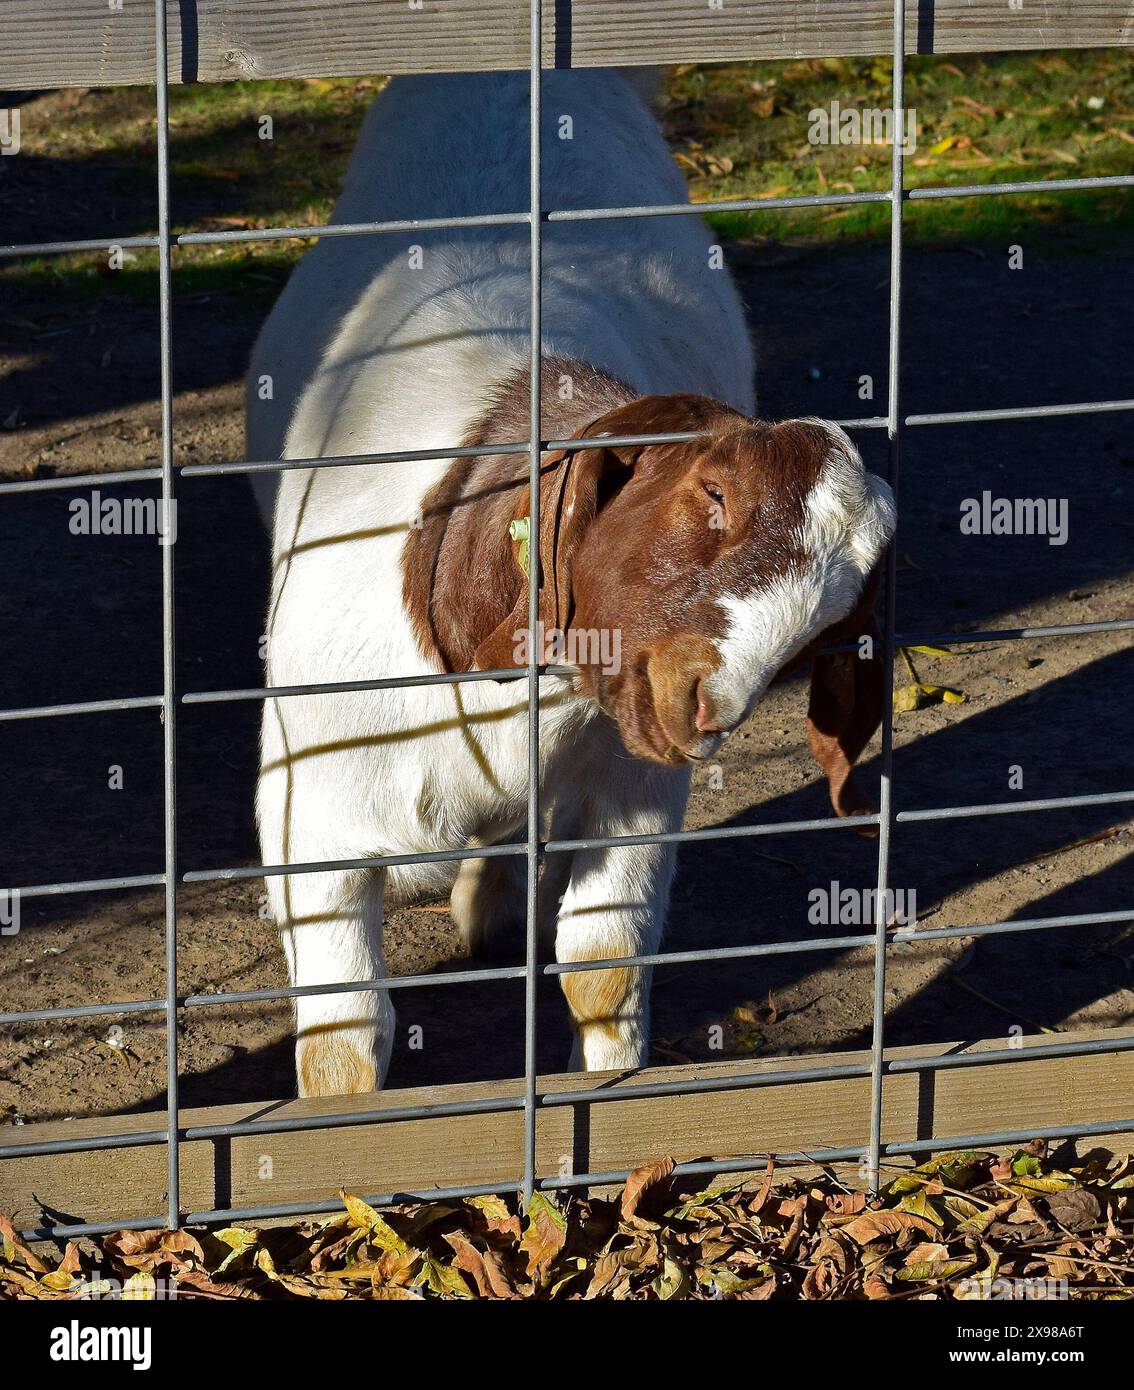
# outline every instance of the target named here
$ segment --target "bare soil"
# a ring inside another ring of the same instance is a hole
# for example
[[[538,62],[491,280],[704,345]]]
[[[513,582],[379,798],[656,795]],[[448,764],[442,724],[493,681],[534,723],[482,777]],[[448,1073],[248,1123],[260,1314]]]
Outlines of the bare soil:
[[[891,880],[915,894],[926,928],[1131,909],[1131,921],[949,942],[902,941],[889,951],[886,1037],[896,1044],[1130,1023],[1134,1007],[1129,807],[1106,806],[898,826]],[[1128,413],[908,430],[902,454],[899,632],[921,635],[1130,617],[1134,612],[1134,442]],[[1025,270],[1009,271],[1007,246],[966,244],[911,251],[906,262],[904,409],[915,412],[1127,397],[1134,349],[1134,250],[1116,241],[1101,255],[1074,231],[1034,231],[1024,224]],[[1134,787],[1130,633],[973,645],[950,658],[915,656],[923,680],[962,689],[968,700],[899,716],[896,741],[897,809],[1117,791]],[[66,491],[5,498],[0,514],[4,708],[161,691],[160,554],[153,539],[73,536]],[[5,479],[152,465],[158,457],[157,311],[110,281],[82,306],[30,281],[10,290],[1,309],[0,475]],[[11,886],[159,872],[162,865],[161,725],[155,710],[0,724],[0,883]],[[758,342],[763,413],[851,418],[884,410],[888,271],[885,249],[870,242],[836,248],[787,244],[730,248]],[[711,1026],[723,1022],[729,1055],[818,1053],[863,1045],[870,1031],[872,955],[850,948],[657,971],[653,1025],[656,1063],[713,1056]],[[877,843],[840,828],[683,847],[667,941],[676,950],[827,935],[807,920],[811,888],[873,885]],[[245,479],[183,479],[176,553],[178,681],[182,691],[255,686],[268,553]],[[141,889],[26,899],[19,934],[0,937],[0,1011],[160,997],[164,990],[161,892]],[[164,1102],[164,1025],[157,1014],[28,1025],[0,1030],[0,1115],[29,1120],[154,1108]],[[265,303],[264,284],[177,295],[174,333],[177,463],[241,457],[240,380]],[[179,862],[184,871],[257,863],[252,807],[259,705],[182,706],[179,718]],[[516,1076],[522,1068],[522,990],[516,983],[401,991],[392,1087]],[[687,824],[715,826],[813,819],[829,809],[806,747],[802,682],[774,690],[722,752],[719,789],[700,772]],[[178,1029],[183,1105],[278,1098],[294,1089],[286,1005],[183,1010]],[[287,978],[274,930],[259,914],[261,883],[190,884],[179,892],[178,991],[185,993],[281,986]],[[960,535],[959,504],[981,494],[1068,499],[1070,541]],[[443,903],[395,912],[388,931],[396,973],[451,970],[458,947]],[[540,1068],[565,1067],[570,1043],[557,985],[540,989]],[[885,439],[875,430],[859,436],[869,465],[883,468]],[[865,761],[866,785],[878,784],[877,752]],[[872,375],[876,400],[859,399],[862,375]],[[408,1049],[410,1025],[423,1028],[424,1048]],[[1009,790],[1011,766],[1023,769],[1023,789]]]

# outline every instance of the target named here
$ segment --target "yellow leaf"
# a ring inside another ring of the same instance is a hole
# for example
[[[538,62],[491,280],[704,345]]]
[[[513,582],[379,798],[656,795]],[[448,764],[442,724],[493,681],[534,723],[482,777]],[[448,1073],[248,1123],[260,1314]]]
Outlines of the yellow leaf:
[[[330,1270],[321,1275],[324,1279],[350,1281],[358,1281],[371,1282],[377,1265],[353,1263],[341,1270]]]
[[[916,1192],[908,1194],[901,1199],[897,1210],[910,1213],[931,1222],[940,1227],[943,1223],[943,1219],[933,1206],[925,1191],[922,1189]]]
[[[931,146],[930,152],[933,154],[941,154],[953,147],[956,142],[956,136],[946,136]]]
[[[1076,1186],[1075,1180],[1066,1174],[1046,1174],[1006,1181],[1004,1185],[1011,1190],[1026,1194],[1030,1193],[1051,1194]]]
[[[663,1273],[654,1280],[651,1286],[659,1299],[666,1301],[683,1299],[688,1296],[690,1285],[689,1275],[684,1267],[670,1256],[665,1256]]]
[[[228,1252],[213,1272],[219,1274],[248,1250],[258,1244],[258,1233],[241,1227],[228,1227],[214,1233],[217,1239],[230,1248]]]
[[[970,1257],[951,1260],[923,1262],[914,1264],[897,1272],[894,1276],[898,1280],[915,1282],[945,1280],[974,1268],[976,1261]]]
[[[532,1195],[527,1211],[528,1223],[519,1246],[527,1255],[527,1273],[541,1284],[546,1283],[551,1264],[564,1246],[566,1238],[566,1220],[551,1200],[540,1191]]]
[[[927,1179],[936,1176],[951,1187],[966,1187],[976,1174],[980,1164],[989,1155],[978,1151],[962,1151],[943,1154],[929,1160],[891,1182],[886,1189],[889,1194],[898,1194],[916,1191],[923,1186]]]
[[[368,1241],[382,1249],[405,1253],[408,1248],[407,1244],[376,1210],[362,1200],[344,1192],[340,1193],[352,1225],[367,1232]]]
[[[968,697],[965,693],[945,687],[914,682],[894,689],[893,706],[896,713],[912,712],[939,703],[965,703]]]
[[[459,1298],[472,1299],[474,1295],[460,1273],[455,1268],[443,1264],[433,1256],[427,1253],[422,1256],[422,1267],[413,1282],[415,1287],[427,1286],[435,1293]]]

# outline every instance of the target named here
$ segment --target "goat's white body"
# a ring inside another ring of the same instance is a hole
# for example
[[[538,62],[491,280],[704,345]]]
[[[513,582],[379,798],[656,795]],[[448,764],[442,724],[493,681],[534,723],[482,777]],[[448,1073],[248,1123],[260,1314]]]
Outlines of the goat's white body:
[[[402,598],[401,550],[425,496],[452,463],[445,449],[463,441],[499,386],[529,361],[529,231],[524,225],[322,239],[293,275],[258,341],[249,378],[247,449],[252,460],[436,449],[433,461],[283,471],[275,505],[273,598],[268,624],[268,683],[274,686],[424,674],[438,670],[416,642]],[[258,807],[265,864],[454,850],[515,835],[525,821],[527,768],[526,682],[480,683],[293,697],[266,703]],[[700,217],[687,215],[543,224],[542,355],[584,360],[645,394],[693,390],[753,413],[753,364],[739,300]],[[366,120],[334,221],[343,223],[525,211],[529,199],[527,78],[487,75],[394,80]],[[651,115],[624,80],[610,72],[552,73],[544,78],[543,186],[545,206],[574,208],[683,203],[685,186]],[[541,680],[540,745],[544,798],[564,821],[594,835],[667,831],[679,826],[688,789],[685,774],[629,760],[609,723],[559,679]],[[381,976],[381,875],[344,870],[267,879],[297,985]],[[561,960],[616,955],[657,947],[673,860],[667,846],[576,853],[559,918],[557,951]],[[392,1016],[385,993],[307,997],[297,1002],[299,1039],[336,1027],[383,1072],[390,1052]],[[617,1028],[584,1033],[575,1060],[593,1068],[643,1061],[646,972],[638,971]],[[385,887],[401,896],[450,890],[456,864],[392,867]],[[563,116],[573,120],[573,139],[559,139]]]

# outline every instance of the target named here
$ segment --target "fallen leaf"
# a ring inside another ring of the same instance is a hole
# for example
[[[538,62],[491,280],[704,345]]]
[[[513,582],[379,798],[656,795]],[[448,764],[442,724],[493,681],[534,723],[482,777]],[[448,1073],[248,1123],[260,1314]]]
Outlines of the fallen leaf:
[[[858,1245],[864,1245],[885,1237],[897,1235],[906,1230],[915,1230],[930,1236],[937,1235],[937,1227],[923,1217],[908,1212],[888,1210],[868,1212],[839,1227],[841,1231]]]
[[[665,1301],[685,1299],[692,1285],[685,1267],[670,1256],[665,1257],[663,1274],[653,1281],[651,1288],[659,1299]]]
[[[493,1251],[482,1251],[475,1248],[467,1238],[459,1233],[449,1233],[445,1238],[455,1252],[455,1264],[458,1269],[471,1275],[481,1295],[490,1298],[511,1298],[516,1296],[517,1290],[499,1255]]]
[[[528,1223],[519,1245],[527,1258],[527,1274],[539,1285],[546,1283],[552,1263],[563,1248],[566,1240],[566,1220],[552,1201],[542,1191],[532,1195],[527,1211]]]
[[[627,1179],[621,1196],[620,1209],[623,1220],[629,1220],[637,1215],[639,1206],[651,1190],[668,1180],[675,1167],[673,1157],[666,1156],[640,1167],[631,1172]]]
[[[896,713],[908,713],[933,705],[943,703],[953,704],[966,702],[968,697],[965,693],[951,688],[917,682],[895,688],[893,698],[893,708]]]
[[[1064,1229],[1077,1232],[1087,1229],[1097,1224],[1101,1217],[1101,1205],[1095,1194],[1088,1189],[1080,1187],[1057,1191],[1047,1197],[1046,1206],[1051,1217]]]

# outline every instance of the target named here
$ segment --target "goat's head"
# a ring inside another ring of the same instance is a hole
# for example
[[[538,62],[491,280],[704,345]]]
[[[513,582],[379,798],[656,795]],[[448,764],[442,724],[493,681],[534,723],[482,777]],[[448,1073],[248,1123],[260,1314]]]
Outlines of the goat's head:
[[[566,633],[561,659],[579,668],[579,686],[616,720],[626,747],[635,756],[672,764],[703,758],[747,716],[775,676],[802,659],[824,634],[865,626],[863,596],[873,597],[872,574],[895,528],[895,507],[888,485],[864,470],[859,454],[841,428],[815,419],[756,422],[704,396],[676,395],[641,398],[606,413],[581,431],[595,446],[545,458],[541,498],[541,621],[548,630]],[[482,669],[513,663],[515,619],[526,613],[526,586],[515,612],[478,650],[475,663]],[[603,444],[600,438],[697,431],[696,440],[646,445]],[[590,641],[595,633],[617,635],[614,643]],[[516,516],[530,509],[526,489]],[[617,664],[598,658],[615,650]]]

